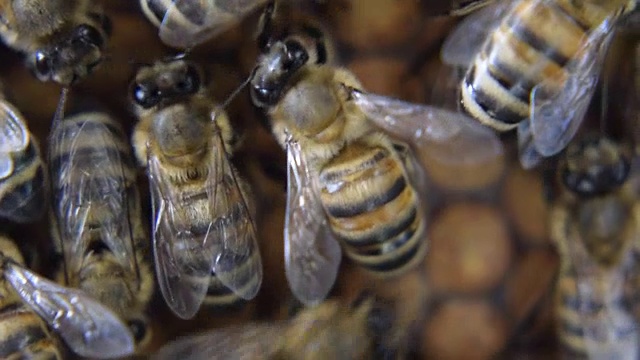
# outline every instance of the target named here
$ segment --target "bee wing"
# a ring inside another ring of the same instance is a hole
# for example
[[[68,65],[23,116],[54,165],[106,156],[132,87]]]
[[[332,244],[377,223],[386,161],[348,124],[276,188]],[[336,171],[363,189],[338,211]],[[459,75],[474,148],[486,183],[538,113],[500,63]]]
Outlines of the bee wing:
[[[451,9],[450,14],[456,16],[462,16],[470,13],[487,5],[492,3],[495,0],[451,0]]]
[[[88,246],[86,232],[90,231],[96,212],[100,212],[104,216],[100,224],[100,238],[111,251],[122,266],[131,273],[137,274],[135,255],[133,248],[133,237],[130,226],[129,209],[127,197],[127,180],[122,166],[125,159],[121,158],[119,149],[123,146],[117,143],[117,136],[104,123],[97,121],[90,122],[86,121],[78,126],[57,127],[51,138],[51,146],[61,148],[69,149],[69,157],[66,166],[58,166],[58,175],[55,181],[61,184],[62,191],[58,196],[57,204],[63,209],[60,226],[63,227],[61,239],[67,272],[76,275],[82,269],[82,261]],[[86,152],[88,144],[90,152]]]
[[[516,1],[512,0],[500,0],[470,15],[461,22],[451,33],[446,39],[441,49],[441,58],[443,62],[449,65],[462,67],[466,67],[471,64],[474,58],[479,52],[490,34],[500,25],[501,21],[511,8]]]
[[[0,153],[6,153],[24,150],[28,144],[28,131],[26,121],[21,113],[11,104],[0,97]]]
[[[240,21],[248,14],[268,0],[202,0],[198,1],[190,0],[174,0],[172,5],[170,5],[161,23],[159,35],[162,41],[167,45],[178,48],[190,48],[202,43],[227,30]]]
[[[207,239],[208,245],[214,247],[213,270],[222,283],[243,299],[251,299],[255,297],[260,287],[262,280],[262,267],[256,235],[255,226],[245,198],[236,178],[235,172],[231,165],[221,137],[218,133],[214,138],[212,153],[214,163],[212,169],[209,173],[207,189],[212,211],[216,208],[216,216],[209,235]]]
[[[175,359],[192,360],[223,360],[267,359],[273,354],[284,332],[284,323],[278,324],[246,324],[234,327],[213,330],[205,334],[180,338],[162,347],[151,359],[157,360],[171,360]]]
[[[531,169],[538,165],[544,158],[536,149],[531,131],[530,121],[526,120],[520,123],[517,128],[518,134],[517,133],[519,153],[519,159],[521,164],[524,169]]]
[[[47,280],[29,270],[8,262],[4,275],[20,297],[61,336],[73,351],[82,356],[88,357],[109,358],[126,356],[134,352],[134,340],[127,326],[110,310],[78,289],[67,288]]]
[[[530,98],[531,105],[530,112],[531,130],[535,147],[540,154],[546,157],[554,155],[564,149],[577,132],[583,120],[595,90],[608,48],[614,33],[615,18],[609,18],[590,34],[584,46],[570,62],[566,67],[567,76],[563,86],[557,87],[557,79],[550,79],[538,85],[532,90]]]
[[[378,126],[403,140],[411,142],[445,163],[460,164],[470,163],[477,164],[483,163],[503,154],[503,146],[495,132],[463,114],[430,106],[410,103],[379,95],[364,93],[358,90],[352,89],[351,96],[360,109]]]
[[[24,150],[28,144],[28,131],[26,127],[26,121],[20,112],[11,104],[0,97],[0,179],[6,178],[13,173],[14,167],[13,160],[9,153]]]
[[[332,234],[328,224],[327,219],[321,204],[316,197],[312,176],[305,160],[299,144],[293,141],[288,141],[287,146],[288,166],[287,189],[287,201],[285,217],[285,271],[291,289],[296,298],[306,305],[314,305],[324,300],[334,284],[341,259],[341,247]]]
[[[172,311],[182,319],[191,319],[199,309],[206,295],[211,274],[213,251],[210,247],[205,246],[205,236],[192,237],[190,228],[184,228],[188,222],[182,218],[189,205],[179,201],[179,195],[173,192],[160,168],[159,159],[149,152],[148,167],[148,172],[154,218],[153,225],[153,243],[156,272],[159,286],[163,297]]]

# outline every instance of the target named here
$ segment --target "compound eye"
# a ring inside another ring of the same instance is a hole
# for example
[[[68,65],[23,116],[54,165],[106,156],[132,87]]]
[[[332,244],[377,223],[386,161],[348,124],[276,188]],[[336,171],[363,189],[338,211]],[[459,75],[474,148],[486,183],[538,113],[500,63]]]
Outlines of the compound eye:
[[[184,94],[191,94],[196,92],[199,90],[201,81],[200,80],[200,74],[196,67],[192,65],[188,65],[184,78],[176,84],[176,89],[179,93]]]
[[[103,38],[101,34],[98,30],[91,26],[84,24],[77,27],[75,31],[78,38],[80,38],[83,42],[95,45],[96,47],[100,47],[104,44]]]
[[[35,67],[34,67],[36,74],[39,78],[50,78],[51,68],[50,59],[48,55],[44,52],[38,51],[35,56]]]
[[[144,321],[136,319],[137,320],[132,320],[128,322],[128,325],[133,335],[136,342],[136,343],[140,343],[141,342],[145,339],[147,332],[147,325]]]
[[[285,42],[287,58],[284,64],[285,70],[293,71],[298,69],[304,65],[308,60],[309,56],[306,50],[300,43],[296,41],[291,40]]]
[[[133,88],[132,93],[133,98],[136,103],[146,109],[150,108],[158,104],[161,98],[160,93],[156,88],[151,88],[140,84],[136,84]]]

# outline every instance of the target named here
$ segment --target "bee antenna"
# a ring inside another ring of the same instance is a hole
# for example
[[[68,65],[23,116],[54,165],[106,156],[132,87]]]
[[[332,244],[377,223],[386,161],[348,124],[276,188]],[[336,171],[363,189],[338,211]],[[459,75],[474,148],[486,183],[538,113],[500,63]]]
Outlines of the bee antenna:
[[[605,134],[606,120],[608,109],[608,99],[609,85],[608,87],[609,81],[609,71],[604,71],[602,80],[601,95],[601,102],[600,125],[600,130],[601,134]]]
[[[135,69],[142,67],[146,67],[151,66],[151,64],[146,62],[140,61],[132,57],[130,58],[129,58],[127,62],[129,66]]]
[[[62,87],[60,98],[52,121],[52,128],[56,128],[60,123],[63,119],[69,92],[69,87]]]
[[[233,100],[250,82],[253,76],[253,72],[249,77],[238,86],[227,98],[222,105],[222,108],[226,108]]]

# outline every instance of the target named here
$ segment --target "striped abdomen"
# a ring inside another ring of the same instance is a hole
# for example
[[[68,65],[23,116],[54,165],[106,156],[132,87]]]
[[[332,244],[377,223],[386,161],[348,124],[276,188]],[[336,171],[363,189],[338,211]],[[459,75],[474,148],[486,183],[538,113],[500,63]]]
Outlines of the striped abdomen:
[[[615,276],[594,277],[582,280],[584,283],[580,292],[578,290],[575,272],[566,270],[560,273],[556,289],[557,303],[556,311],[558,334],[563,352],[570,358],[591,359],[637,359],[639,354],[640,336],[640,325],[638,321],[630,311],[634,303],[638,301],[636,288],[625,292],[627,285],[622,283],[626,278],[623,269],[616,269],[622,271]]]
[[[80,206],[91,203],[96,206],[105,201],[104,196],[114,194],[104,192],[112,190],[126,191],[137,195],[137,190],[135,186],[136,170],[131,154],[130,146],[122,129],[118,123],[105,114],[97,113],[83,113],[63,120],[52,136],[52,145],[50,149],[53,197],[58,201],[76,197],[82,202],[74,205]],[[119,214],[112,214],[102,211],[107,209],[95,208],[91,226],[97,226]],[[66,186],[75,189],[83,189],[83,194],[72,194],[62,193]],[[58,202],[52,205],[64,206],[73,204],[62,204]]]
[[[140,198],[136,183],[136,170],[127,138],[119,124],[105,113],[89,112],[65,118],[56,129],[50,146],[52,185],[54,200],[52,207],[52,231],[57,249],[65,258],[65,266],[60,269],[66,271],[68,285],[85,290],[126,319],[130,312],[145,306],[151,295],[150,286],[143,286],[153,279],[150,267],[139,265],[149,260],[149,239],[142,221]],[[133,254],[125,254],[135,257],[135,270],[123,265],[121,255],[105,241],[105,231],[111,236],[118,236],[123,243],[131,242]],[[65,253],[61,245],[76,251],[70,255]],[[114,233],[115,229],[127,231],[131,233]],[[74,245],[79,237],[82,244]],[[86,222],[83,215],[88,208]],[[78,267],[70,268],[72,263]]]
[[[174,183],[172,192],[179,195],[181,200],[180,208],[184,209],[185,213],[176,219],[184,220],[185,224],[174,224],[179,228],[190,229],[181,237],[186,241],[196,244],[209,233],[213,239],[221,239],[228,234],[229,229],[234,228],[241,229],[242,223],[253,220],[246,218],[247,213],[242,211],[245,201],[251,201],[247,184],[236,174],[235,177],[242,192],[233,191],[227,194],[228,201],[216,201],[216,208],[211,209],[211,200],[207,192],[205,180],[201,177],[186,183],[178,184]],[[205,297],[204,306],[219,307],[237,306],[245,301],[223,284],[212,271],[206,299]],[[250,272],[250,265],[260,260],[258,249],[252,249],[246,258],[232,260],[236,263],[235,276],[243,284],[242,288],[253,288],[262,279]],[[227,174],[221,180],[226,183],[220,188],[235,189],[232,177]],[[226,233],[220,231],[223,223],[226,227]],[[209,263],[212,259],[200,259]],[[220,198],[224,198],[222,194],[218,194]]]
[[[62,360],[64,352],[59,342],[50,332],[46,325],[39,316],[29,309],[17,299],[3,298],[0,307],[0,358],[5,359],[35,359]]]
[[[554,1],[523,0],[519,2],[503,20],[499,27],[493,31],[482,50],[475,59],[461,85],[462,99],[466,110],[479,121],[500,131],[506,131],[514,128],[522,121],[529,117],[530,94],[533,87],[545,79],[560,80],[565,76],[563,69],[584,45],[584,37],[602,22],[607,11],[596,12],[591,10],[588,21],[585,17],[577,17],[578,11],[569,5],[562,5]]]
[[[410,182],[403,164],[391,146],[371,145],[360,141],[350,144],[320,171],[320,198],[334,234],[342,243],[346,253],[353,261],[374,272],[399,272],[409,268],[421,260],[426,250],[424,214],[419,202],[418,194]]]
[[[43,214],[45,206],[45,199],[46,195],[45,184],[46,175],[44,165],[41,158],[37,142],[32,136],[28,145],[25,150],[20,152],[11,154],[14,162],[14,172],[8,177],[0,180],[0,217],[6,218],[16,222],[23,223],[37,221]]]

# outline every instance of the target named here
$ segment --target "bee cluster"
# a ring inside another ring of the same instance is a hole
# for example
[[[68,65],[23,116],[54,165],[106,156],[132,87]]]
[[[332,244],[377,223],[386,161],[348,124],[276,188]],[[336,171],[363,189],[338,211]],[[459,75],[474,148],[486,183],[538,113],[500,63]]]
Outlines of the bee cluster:
[[[423,358],[444,359],[537,358],[640,359],[640,308],[637,301],[640,247],[637,162],[638,49],[635,1],[493,0],[260,0],[0,1],[0,237],[0,357],[210,359],[386,359]]]

